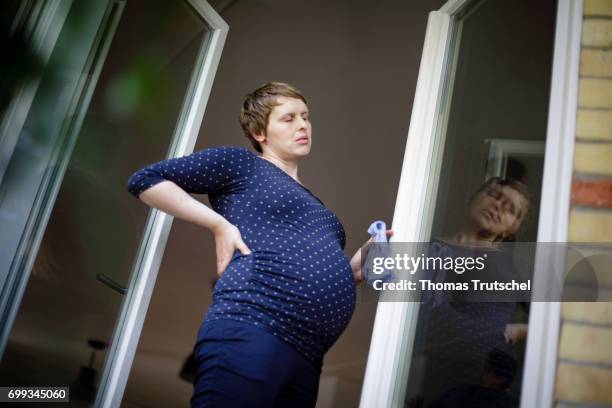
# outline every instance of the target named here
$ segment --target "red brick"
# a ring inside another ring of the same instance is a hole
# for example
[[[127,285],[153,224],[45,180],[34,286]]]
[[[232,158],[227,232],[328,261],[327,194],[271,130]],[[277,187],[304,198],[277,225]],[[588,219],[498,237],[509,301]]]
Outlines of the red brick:
[[[584,206],[598,208],[612,209],[612,179],[606,178],[607,179],[593,180],[587,180],[573,179],[572,188],[571,202],[573,206]]]

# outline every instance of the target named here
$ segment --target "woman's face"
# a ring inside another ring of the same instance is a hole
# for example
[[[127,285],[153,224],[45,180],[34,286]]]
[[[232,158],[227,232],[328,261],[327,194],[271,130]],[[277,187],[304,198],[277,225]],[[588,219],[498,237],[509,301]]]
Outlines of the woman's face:
[[[311,132],[311,124],[309,120],[309,113],[308,108],[302,100],[298,99],[282,97],[277,97],[277,105],[273,108],[269,116],[268,123],[265,135],[256,135],[255,137],[260,143],[264,154],[269,153],[286,160],[296,160],[309,154],[312,145]]]
[[[487,232],[494,236],[505,235],[511,234],[517,231],[523,219],[527,203],[526,198],[518,191],[508,186],[494,185],[475,195],[469,207],[469,218],[475,223],[478,228]]]

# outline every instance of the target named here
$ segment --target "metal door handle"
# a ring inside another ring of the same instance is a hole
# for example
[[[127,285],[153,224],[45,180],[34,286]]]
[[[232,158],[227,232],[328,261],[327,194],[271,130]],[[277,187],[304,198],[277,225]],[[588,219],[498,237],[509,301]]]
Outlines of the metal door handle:
[[[96,275],[96,279],[108,286],[112,289],[118,292],[124,296],[127,291],[127,289],[104,274],[99,273]]]

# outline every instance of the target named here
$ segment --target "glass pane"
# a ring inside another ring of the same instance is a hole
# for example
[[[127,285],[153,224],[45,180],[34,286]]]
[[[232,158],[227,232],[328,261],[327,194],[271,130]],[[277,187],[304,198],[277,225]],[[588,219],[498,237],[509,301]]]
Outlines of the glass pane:
[[[556,4],[554,0],[538,2],[508,0],[472,1],[455,20],[453,26],[455,66],[448,65],[448,83],[442,105],[449,104],[448,117],[440,120],[438,134],[444,148],[430,240],[429,256],[452,256],[479,251],[499,257],[501,242],[536,241],[552,62]],[[470,302],[431,297],[421,299],[405,402],[407,407],[494,406],[518,406],[521,382],[529,304],[517,302]]]
[[[87,111],[41,244],[0,369],[0,382],[4,384],[71,385],[71,401],[93,401],[100,378],[100,374],[123,298],[122,292],[128,284],[147,216],[146,208],[127,193],[127,178],[137,169],[167,154],[184,103],[189,101],[191,75],[198,61],[202,47],[206,47],[211,30],[186,1],[128,0],[125,5],[90,104],[78,107]]]

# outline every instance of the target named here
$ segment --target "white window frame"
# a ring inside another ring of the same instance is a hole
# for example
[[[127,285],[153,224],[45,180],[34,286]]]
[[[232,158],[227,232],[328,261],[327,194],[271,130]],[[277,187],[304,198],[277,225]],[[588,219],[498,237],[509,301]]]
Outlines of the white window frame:
[[[130,282],[114,332],[112,341],[102,374],[94,407],[117,407],[121,404],[138,343],[173,220],[172,216],[157,210],[150,210],[142,240],[131,275]],[[197,58],[198,62],[189,85],[190,92],[184,103],[168,157],[180,157],[191,153],[195,145],[229,27],[211,6],[205,0],[183,0],[188,2],[209,26],[212,30],[207,44],[203,45]]]
[[[50,0],[45,2],[37,0],[34,4],[34,12],[30,19],[21,23],[31,28],[31,37],[29,48],[38,55],[42,66],[46,67],[72,4],[72,0]],[[4,118],[0,124],[0,183],[2,181],[7,167],[35,96],[41,79],[41,74],[20,88],[7,108]],[[17,20],[21,18],[20,14],[29,3],[24,0],[18,13]],[[16,20],[13,24],[20,24]]]
[[[525,156],[543,158],[545,153],[545,142],[538,140],[502,139],[485,139],[485,142],[489,144],[489,150],[486,173],[484,180],[487,180],[492,177],[505,177],[507,169],[508,156]]]
[[[106,0],[95,4],[94,8],[100,8],[104,13],[96,34],[91,39],[92,43],[84,46],[90,50],[82,65],[77,64],[76,69],[84,71],[79,75],[75,75],[68,81],[58,98],[56,108],[59,115],[69,119],[50,124],[51,130],[55,135],[51,141],[42,146],[43,153],[38,164],[31,164],[28,170],[35,175],[32,180],[18,182],[24,189],[35,188],[35,192],[19,190],[13,187],[8,195],[22,199],[28,203],[14,213],[24,224],[9,227],[8,231],[3,231],[9,239],[7,244],[15,246],[2,249],[8,254],[7,258],[0,260],[0,357],[3,356],[16,317],[49,219],[79,131],[113,35],[117,20],[121,13],[123,0]],[[61,8],[55,0],[44,5],[41,12],[43,29],[37,27],[36,21],[28,21],[34,33],[42,31],[54,36],[52,43],[46,40],[46,48],[41,52],[47,65],[66,22],[67,17],[72,7],[76,4],[70,0],[64,2],[60,0]],[[33,99],[24,98],[24,89],[32,91],[29,84],[18,93],[9,108],[6,121],[9,127],[20,126],[14,129],[20,132],[32,107]],[[9,138],[0,142],[0,155],[12,155],[15,145],[9,146]],[[40,76],[33,81],[37,91],[41,77]],[[15,182],[2,175],[0,182]],[[52,11],[45,11],[53,4]],[[17,109],[19,113],[11,112],[13,108]],[[0,172],[4,171],[3,163],[0,167]],[[84,37],[78,41],[88,41]],[[10,160],[16,160],[13,154]],[[1,241],[5,246],[8,241]],[[25,115],[22,122],[20,116]]]
[[[445,116],[448,108],[440,98],[444,89],[445,71],[449,65],[447,59],[452,47],[453,18],[468,4],[469,0],[450,0],[439,10],[430,12],[426,33],[413,108],[393,220],[394,241],[417,242],[429,239],[444,142],[437,134],[445,124]],[[538,242],[567,242],[567,234],[576,119],[580,40],[582,24],[582,0],[558,0],[552,76],[538,234]],[[360,407],[403,407],[419,304],[408,302],[380,302],[377,309],[360,403]],[[530,309],[529,328],[521,397],[521,407],[551,407],[554,400],[554,384],[556,372],[561,307],[559,302],[533,302]],[[534,290],[544,286],[537,269],[543,260],[536,257],[536,271],[534,279]]]

